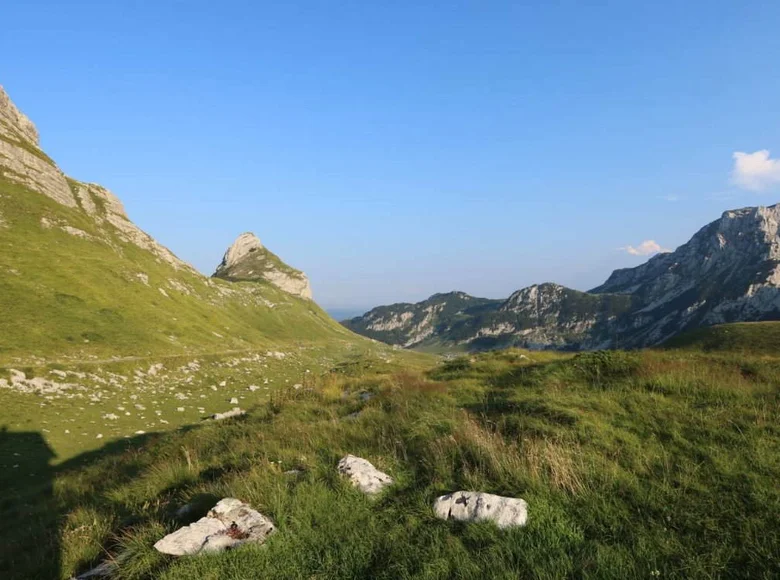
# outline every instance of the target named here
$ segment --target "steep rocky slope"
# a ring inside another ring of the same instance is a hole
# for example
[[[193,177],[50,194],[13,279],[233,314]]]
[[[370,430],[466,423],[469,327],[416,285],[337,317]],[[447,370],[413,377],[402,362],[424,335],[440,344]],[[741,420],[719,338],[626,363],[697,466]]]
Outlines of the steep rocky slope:
[[[480,349],[514,345],[536,348],[588,349],[641,347],[658,344],[683,331],[728,322],[774,320],[780,319],[780,208],[779,204],[768,207],[757,207],[728,211],[695,234],[690,241],[673,252],[656,255],[643,265],[615,271],[604,284],[588,292],[581,292],[550,283],[528,287],[518,291],[501,304],[491,300],[489,308],[474,313],[455,308],[457,319],[439,315],[435,325],[419,333],[417,313],[437,309],[443,312],[453,312],[436,296],[418,304],[376,308],[362,316],[343,322],[348,328],[371,337],[407,347],[441,345],[460,348]],[[392,325],[392,334],[382,330]]]
[[[246,261],[228,264],[228,278],[236,282],[203,276],[131,222],[117,197],[103,187],[68,178],[40,148],[37,129],[0,88],[0,312],[0,361],[22,357],[77,359],[191,352],[217,352],[271,345],[280,340],[360,340],[332,320],[311,300],[306,279],[300,275],[294,288],[272,272],[283,272],[293,278],[297,272],[263,249],[258,252],[275,270],[247,283],[241,269]]]
[[[226,252],[213,277],[233,281],[267,281],[284,291],[302,298],[311,299],[312,295],[309,281],[305,274],[287,265],[265,247],[253,233],[241,234]]]

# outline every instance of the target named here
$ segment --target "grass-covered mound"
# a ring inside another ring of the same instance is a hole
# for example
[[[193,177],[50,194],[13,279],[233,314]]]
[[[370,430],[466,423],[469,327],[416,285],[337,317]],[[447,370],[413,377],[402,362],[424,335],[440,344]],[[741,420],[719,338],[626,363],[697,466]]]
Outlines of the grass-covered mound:
[[[780,322],[767,321],[765,322],[734,323],[702,328],[681,334],[671,339],[663,347],[703,351],[727,351],[737,353],[762,354],[780,356]]]
[[[506,351],[452,360],[424,375],[375,364],[367,369],[358,360],[319,377],[310,388],[280,391],[246,418],[120,443],[47,471],[45,449],[36,460],[28,451],[3,495],[0,534],[0,576],[7,578],[64,578],[101,560],[115,560],[120,578],[208,579],[281,578],[636,578],[657,576],[679,578],[770,578],[780,576],[780,457],[779,360],[670,352],[599,353],[574,356]],[[265,543],[216,556],[174,559],[158,554],[151,545],[164,534],[201,515],[225,495],[243,499],[273,519],[280,530]],[[474,489],[527,499],[530,522],[526,528],[501,531],[489,524],[455,524],[435,519],[430,506],[437,495],[459,489]],[[364,497],[336,474],[336,461],[347,452],[362,456],[397,479],[397,484],[374,501]],[[187,502],[197,506],[185,521],[176,521],[175,511]],[[367,402],[360,399],[363,390],[377,394]],[[284,474],[293,468],[303,471],[297,476]]]

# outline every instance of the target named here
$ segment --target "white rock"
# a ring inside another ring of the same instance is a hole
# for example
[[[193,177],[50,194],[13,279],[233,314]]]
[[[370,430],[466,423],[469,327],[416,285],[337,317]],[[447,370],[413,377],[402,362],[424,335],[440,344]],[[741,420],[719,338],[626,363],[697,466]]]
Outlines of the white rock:
[[[481,492],[465,491],[458,491],[440,497],[435,500],[433,508],[436,516],[445,520],[450,519],[467,522],[492,521],[500,528],[523,526],[527,523],[528,513],[528,505],[523,499],[505,497]]]
[[[377,494],[387,486],[391,485],[394,481],[390,476],[376,469],[373,464],[366,460],[352,455],[347,455],[339,461],[338,468],[339,472],[349,477],[353,485],[366,494]]]
[[[262,543],[276,530],[273,522],[246,504],[235,498],[224,498],[212,509],[207,516],[166,536],[157,542],[154,547],[161,553],[178,556],[193,555],[209,552],[218,552],[237,547],[245,543]]]
[[[238,407],[234,407],[234,408],[228,411],[221,413],[217,413],[211,416],[211,419],[219,421],[220,420],[241,416],[245,415],[245,411]]]
[[[229,400],[230,404],[239,404],[239,402],[238,398],[234,397]]]

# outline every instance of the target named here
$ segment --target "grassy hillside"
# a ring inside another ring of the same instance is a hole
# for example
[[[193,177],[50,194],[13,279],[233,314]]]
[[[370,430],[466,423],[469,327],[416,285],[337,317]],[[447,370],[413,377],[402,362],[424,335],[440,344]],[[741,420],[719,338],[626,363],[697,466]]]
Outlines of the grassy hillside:
[[[38,358],[76,360],[117,356],[146,356],[195,352],[212,352],[254,348],[289,340],[358,339],[331,319],[313,302],[296,298],[265,282],[233,283],[209,279],[185,268],[176,269],[150,252],[120,238],[112,224],[97,221],[78,208],[68,208],[0,177],[0,312],[0,364],[33,355]]]
[[[321,375],[301,389],[283,388],[243,419],[195,427],[173,433],[137,437],[51,467],[50,452],[32,432],[6,436],[2,446],[6,453],[19,446],[16,469],[7,471],[0,523],[2,575],[7,578],[61,578],[105,559],[116,561],[120,578],[562,578],[773,578],[780,575],[780,488],[780,362],[777,358],[695,353],[684,351],[608,352],[573,355],[504,351],[454,359],[428,371],[379,359],[356,358]],[[167,532],[185,523],[173,514],[187,502],[196,506],[186,522],[199,516],[224,495],[246,500],[276,521],[279,531],[262,547],[247,547],[217,556],[175,559],[156,554],[151,545]],[[503,532],[489,524],[454,524],[434,519],[430,505],[437,495],[459,489],[474,489],[525,498],[529,504],[529,526]],[[364,497],[336,475],[336,461],[347,452],[366,457],[398,480],[375,502]],[[376,395],[366,402],[357,395],[366,390]]]
[[[736,323],[702,328],[676,336],[663,345],[667,348],[671,348],[706,351],[704,352],[724,351],[755,354],[780,355],[780,322],[768,322]]]

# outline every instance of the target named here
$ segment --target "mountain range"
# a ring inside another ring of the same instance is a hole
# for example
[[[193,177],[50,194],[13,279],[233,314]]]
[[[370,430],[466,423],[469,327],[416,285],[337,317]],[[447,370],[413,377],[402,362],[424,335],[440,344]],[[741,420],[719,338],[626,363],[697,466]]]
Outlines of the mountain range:
[[[585,293],[553,283],[536,284],[517,291],[505,300],[476,298],[462,292],[435,295],[417,304],[403,303],[377,307],[362,315],[342,322],[347,328],[377,340],[410,348],[436,348],[476,350],[515,346],[537,349],[575,350],[642,347],[660,344],[683,331],[729,322],[780,320],[780,204],[725,211],[721,217],[699,230],[689,241],[672,252],[657,254],[638,267],[615,270],[602,285]]]

